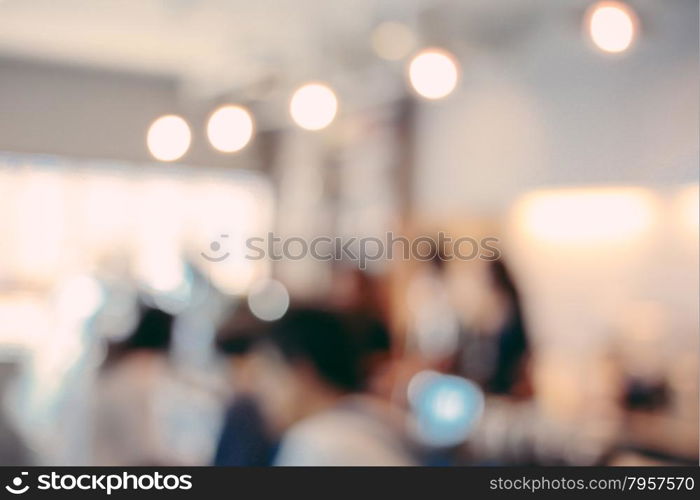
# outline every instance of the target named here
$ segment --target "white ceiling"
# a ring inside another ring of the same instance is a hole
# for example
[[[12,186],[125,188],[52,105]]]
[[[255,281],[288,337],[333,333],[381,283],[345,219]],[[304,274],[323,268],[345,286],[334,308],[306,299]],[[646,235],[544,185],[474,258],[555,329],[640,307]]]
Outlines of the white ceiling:
[[[570,0],[563,2],[542,0],[314,0],[0,0],[0,55],[127,71],[171,76],[177,80],[185,101],[211,98],[230,93],[249,98],[260,97],[260,92],[269,92],[295,85],[306,79],[328,79],[342,90],[343,80],[363,81],[363,86],[353,85],[353,94],[372,88],[373,96],[382,94],[381,88],[392,85],[391,71],[399,75],[402,67],[381,62],[371,51],[371,30],[382,20],[399,20],[412,26],[422,43],[443,44],[459,53],[485,47],[489,50],[520,50],[536,37],[552,36],[551,26],[578,34],[582,11],[595,0]],[[653,0],[629,0],[645,14],[666,4]],[[391,88],[384,95],[396,95]]]
[[[529,2],[526,10],[518,0],[478,1],[442,0],[62,0],[0,0],[0,54],[105,68],[171,75],[204,94],[214,94],[221,88],[236,90],[269,80],[296,80],[352,71],[377,63],[370,46],[370,31],[382,20],[399,20],[415,27],[420,24],[422,36],[433,30],[432,39],[461,36],[466,33],[482,31],[485,25],[503,39],[511,30],[513,18],[521,19],[524,11],[531,15],[543,1]]]
[[[60,0],[0,0],[0,54],[143,72],[172,75],[201,82],[235,82],[238,87],[278,73],[302,75],[315,69],[321,60],[326,67],[334,59],[327,56],[348,41],[368,40],[368,32],[392,2],[369,0],[287,0]],[[415,2],[403,1],[402,8],[404,16]]]

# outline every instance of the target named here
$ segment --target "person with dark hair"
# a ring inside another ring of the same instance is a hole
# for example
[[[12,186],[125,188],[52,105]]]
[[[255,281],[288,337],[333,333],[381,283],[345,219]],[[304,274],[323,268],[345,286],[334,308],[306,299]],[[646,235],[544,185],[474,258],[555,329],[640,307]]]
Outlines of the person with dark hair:
[[[108,347],[107,355],[102,366],[104,371],[116,365],[123,359],[134,353],[161,355],[168,352],[170,347],[172,327],[174,319],[172,315],[156,308],[147,307],[142,310],[140,319],[136,327],[126,339],[112,344]]]
[[[94,460],[96,465],[124,466],[129,465],[161,465],[170,463],[157,421],[155,400],[168,374],[168,351],[171,339],[173,316],[158,309],[145,307],[135,328],[126,339],[110,345],[97,382],[98,386],[95,402],[95,439]]]
[[[487,383],[487,389],[491,392],[497,394],[512,394],[523,391],[517,386],[523,384],[525,363],[529,355],[529,344],[524,321],[519,293],[508,269],[502,259],[490,263],[489,269],[491,281],[496,293],[501,296],[505,304],[504,320],[497,335],[497,361],[495,369]]]
[[[350,263],[344,262],[334,262],[331,268],[333,285],[322,301],[332,307],[350,313],[358,313],[364,316],[370,316],[382,320],[386,320],[388,315],[388,292],[385,287],[385,282],[378,278]]]
[[[233,399],[226,411],[213,462],[217,466],[271,466],[276,449],[276,439],[260,410],[258,400],[251,383],[251,372],[252,352],[255,345],[267,331],[267,324],[257,318],[244,306],[239,306],[229,317],[220,328],[217,334],[217,349],[228,358],[233,392]]]
[[[463,324],[458,372],[481,385],[487,393],[522,398],[530,397],[532,391],[527,368],[530,356],[530,345],[519,294],[515,283],[505,263],[501,259],[484,264],[479,280],[480,286],[478,314],[471,318],[471,322]]]
[[[331,268],[333,285],[324,297],[323,303],[332,309],[342,311],[350,317],[368,349],[362,360],[362,369],[366,376],[365,389],[373,394],[390,399],[394,389],[393,370],[395,363],[392,355],[390,335],[385,325],[390,321],[388,291],[386,281],[359,268],[351,263],[339,262],[333,264]]]
[[[145,307],[142,311],[138,324],[126,339],[111,346],[96,385],[94,420],[93,464],[103,466],[137,466],[200,465],[206,461],[211,452],[204,446],[216,403],[215,395],[189,382],[178,373],[169,355],[174,319],[172,315],[158,309]]]
[[[385,404],[367,394],[364,389],[370,376],[365,363],[368,355],[384,347],[388,342],[377,325],[354,316],[313,308],[291,309],[284,317],[271,325],[269,334],[260,346],[258,381],[265,411],[279,429],[285,430],[275,462],[278,465],[411,465],[416,463],[411,446],[404,434],[402,416],[394,414]]]

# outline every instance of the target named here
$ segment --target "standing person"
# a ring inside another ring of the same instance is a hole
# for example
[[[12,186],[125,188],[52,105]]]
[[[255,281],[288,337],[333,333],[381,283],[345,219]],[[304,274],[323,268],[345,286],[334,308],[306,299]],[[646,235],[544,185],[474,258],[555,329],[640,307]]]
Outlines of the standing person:
[[[497,362],[494,370],[488,382],[487,388],[490,392],[498,394],[525,395],[530,392],[529,383],[526,368],[530,353],[529,342],[522,310],[520,295],[508,269],[502,259],[489,263],[489,274],[494,291],[503,302],[503,319],[496,335],[497,341]]]
[[[459,343],[460,324],[458,315],[450,300],[449,292],[445,279],[445,266],[446,257],[436,248],[433,258],[429,261],[421,263],[410,283],[407,290],[407,306],[409,317],[407,347],[416,354],[429,366],[435,368],[441,368],[450,363],[457,351]]]
[[[528,397],[532,394],[528,373],[530,345],[523,314],[520,295],[507,267],[501,259],[493,262],[478,263],[471,273],[454,272],[451,279],[453,296],[459,297],[461,317],[460,347],[456,362],[455,371],[479,384],[487,393],[507,396]]]

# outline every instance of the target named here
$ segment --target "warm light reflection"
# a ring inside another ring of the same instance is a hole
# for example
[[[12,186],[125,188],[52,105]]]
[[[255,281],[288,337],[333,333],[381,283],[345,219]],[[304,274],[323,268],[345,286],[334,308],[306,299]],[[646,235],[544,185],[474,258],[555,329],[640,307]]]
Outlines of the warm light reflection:
[[[244,148],[249,142],[253,134],[254,127],[252,118],[249,112],[243,107],[232,105],[226,105],[216,110],[209,119],[207,126],[207,135],[213,147],[222,152],[230,153],[238,151]]]
[[[593,42],[601,50],[611,53],[618,53],[627,50],[633,42],[635,35],[636,17],[631,9],[623,3],[606,1],[595,4],[589,10],[587,17],[588,31]]]
[[[456,61],[454,57],[446,51],[439,49],[428,49],[421,52],[410,61],[408,74],[411,85],[418,94],[428,99],[438,99],[443,98],[450,94],[455,88],[459,77],[459,69]]]
[[[166,115],[159,118],[152,123],[148,131],[147,138],[147,145],[149,150],[153,157],[160,161],[173,161],[179,159],[186,153],[190,146],[191,140],[191,134],[190,127],[184,119],[176,115]]]
[[[319,130],[328,126],[333,120],[336,114],[338,106],[337,99],[332,89],[323,84],[317,83],[311,83],[303,86],[296,90],[291,99],[289,109],[293,120],[301,127],[308,130]]]
[[[387,21],[382,23],[375,28],[372,34],[372,46],[378,56],[384,59],[393,61],[402,59],[412,50],[415,43],[415,38],[412,32],[406,25],[396,22]]]
[[[657,209],[654,197],[646,190],[639,188],[593,188],[591,189],[566,189],[544,192],[538,192],[527,196],[515,205],[515,215],[519,229],[538,240],[544,243],[585,245],[625,241],[638,236],[650,228],[656,216]]]

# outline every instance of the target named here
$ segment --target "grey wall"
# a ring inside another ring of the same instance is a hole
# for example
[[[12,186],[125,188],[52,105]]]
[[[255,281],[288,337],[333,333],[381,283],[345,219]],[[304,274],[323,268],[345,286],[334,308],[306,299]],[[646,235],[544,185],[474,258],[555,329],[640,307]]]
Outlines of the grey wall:
[[[463,75],[458,92],[439,103],[422,103],[417,160],[416,195],[419,213],[435,216],[482,213],[501,213],[518,193],[541,186],[619,184],[658,186],[698,181],[698,151],[698,2],[678,0],[658,5],[651,13],[640,8],[642,28],[636,44],[628,53],[613,57],[590,48],[577,23],[566,24],[556,17],[540,25],[538,31],[500,51],[472,50],[461,56]]]
[[[25,153],[44,153],[86,158],[113,159],[141,162],[152,162],[146,147],[146,132],[150,123],[160,115],[168,113],[182,113],[190,122],[193,129],[193,143],[189,152],[181,161],[188,164],[212,166],[245,166],[250,160],[250,151],[231,156],[216,153],[207,143],[204,130],[204,122],[210,109],[205,106],[195,110],[184,109],[178,97],[178,87],[174,80],[164,77],[127,73],[6,58],[0,58],[0,150]]]

